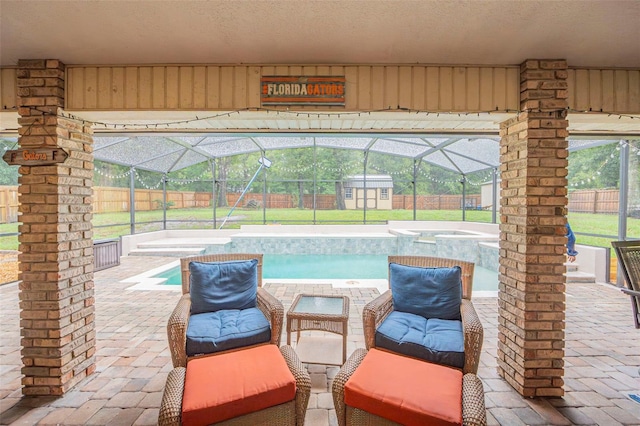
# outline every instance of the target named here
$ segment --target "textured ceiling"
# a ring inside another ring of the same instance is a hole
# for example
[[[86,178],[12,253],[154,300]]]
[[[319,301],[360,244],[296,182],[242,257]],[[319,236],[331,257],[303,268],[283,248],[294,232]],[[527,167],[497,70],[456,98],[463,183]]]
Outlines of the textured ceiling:
[[[516,65],[529,58],[566,59],[571,67],[640,67],[640,0],[257,0],[78,0],[0,0],[0,66],[16,65],[18,59],[55,58],[69,64],[224,63],[289,64],[485,64]],[[190,122],[187,126],[162,126],[157,130],[180,131],[241,131],[408,132],[497,134],[498,124],[508,117],[498,114],[476,117],[461,115],[420,116],[397,113],[382,113],[351,120],[331,118],[317,119],[266,116],[260,113],[243,113],[215,120]],[[591,114],[569,114],[570,131],[574,134],[603,134],[640,135],[640,119]],[[90,111],[82,114],[87,120],[125,124],[147,122],[153,130],[156,123],[186,120],[211,114],[205,111],[133,112]],[[0,111],[0,133],[17,132],[17,113]],[[97,133],[110,130],[96,126]]]
[[[245,0],[165,0],[142,1],[82,0],[78,1],[22,0],[0,0],[0,66],[15,65],[18,59],[54,58],[70,64],[212,63],[330,64],[361,63],[491,64],[518,64],[529,58],[566,59],[571,66],[624,67],[640,67],[640,1],[634,0]]]

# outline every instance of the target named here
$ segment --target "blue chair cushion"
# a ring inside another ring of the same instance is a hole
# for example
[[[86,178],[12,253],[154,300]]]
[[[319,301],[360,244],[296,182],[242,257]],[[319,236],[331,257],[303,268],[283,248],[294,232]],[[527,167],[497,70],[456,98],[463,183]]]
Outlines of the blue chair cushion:
[[[191,315],[221,310],[253,308],[257,306],[257,258],[246,261],[208,262],[189,262],[190,276]]]
[[[392,311],[377,329],[375,336],[375,345],[380,348],[442,365],[446,365],[462,369],[465,363],[464,346],[464,339],[461,321],[455,320],[427,319],[421,316],[402,312]]]
[[[461,268],[457,266],[449,268],[423,268],[390,263],[389,268],[389,278],[394,310],[419,315],[427,319],[436,318],[446,320],[461,320],[460,308],[462,296]]]
[[[186,334],[186,350],[187,356],[215,353],[231,349],[269,342],[271,338],[271,332],[270,325],[262,312],[257,307],[241,310],[221,310],[213,312],[191,315],[189,321]]]

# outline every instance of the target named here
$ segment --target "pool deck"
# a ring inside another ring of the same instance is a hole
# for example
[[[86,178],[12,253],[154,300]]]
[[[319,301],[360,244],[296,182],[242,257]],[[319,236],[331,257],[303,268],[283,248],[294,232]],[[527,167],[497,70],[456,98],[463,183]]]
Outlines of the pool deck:
[[[156,425],[165,380],[172,367],[166,337],[166,322],[179,297],[178,291],[128,290],[134,284],[124,280],[174,261],[175,257],[123,257],[121,265],[95,273],[96,332],[97,336],[96,372],[62,397],[21,397],[21,372],[18,287],[16,283],[0,285],[0,425]],[[485,335],[479,375],[484,385],[488,425],[640,425],[640,403],[633,401],[628,394],[640,394],[640,330],[634,329],[629,298],[611,285],[572,283],[567,288],[565,371],[565,396],[561,398],[521,398],[496,372],[497,316],[497,297],[474,298],[474,303],[484,327]],[[349,296],[351,302],[347,353],[363,346],[362,307],[379,294],[376,288],[335,288],[329,284],[301,284],[268,282],[264,287],[281,300],[287,310],[296,294],[304,292]],[[330,388],[338,366],[308,365],[312,381],[312,392],[305,424],[311,426],[337,425]]]

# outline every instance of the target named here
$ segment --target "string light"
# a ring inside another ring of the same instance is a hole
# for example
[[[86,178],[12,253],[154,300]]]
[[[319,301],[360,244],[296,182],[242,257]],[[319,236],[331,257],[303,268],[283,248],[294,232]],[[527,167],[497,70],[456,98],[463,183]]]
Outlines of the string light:
[[[156,184],[147,184],[144,180],[139,174],[137,169],[134,168],[134,173],[137,180],[145,189],[157,189],[161,186],[163,182],[163,178],[161,176],[159,180]]]
[[[493,110],[489,110],[461,112],[439,112],[409,108],[398,105],[397,107],[364,111],[314,112],[297,111],[288,109],[284,110],[260,107],[241,108],[228,112],[223,112],[203,117],[196,115],[190,119],[149,123],[127,123],[92,121],[86,120],[73,114],[64,111],[55,113],[35,107],[30,107],[30,110],[35,111],[40,115],[59,116],[80,121],[84,124],[89,124],[107,129],[138,130],[154,128],[155,129],[175,129],[182,125],[186,126],[193,123],[204,122],[221,118],[229,118],[233,114],[240,114],[244,112],[257,112],[274,113],[278,116],[283,115],[288,115],[310,119],[315,118],[338,118],[354,116],[361,117],[361,114],[368,114],[386,112],[403,112],[430,115],[428,114],[445,115],[463,117],[472,115],[504,113],[509,114],[521,114],[525,112],[552,113],[561,112],[587,114],[606,114],[610,117],[614,117],[630,119],[640,119],[640,116],[605,111],[581,110],[570,108],[546,109],[528,109],[520,110],[507,108],[502,110],[497,107]],[[28,127],[30,127],[35,123],[31,123]],[[268,130],[267,127],[261,130]]]
[[[131,174],[130,173],[129,171],[127,171],[121,174],[111,174],[101,170],[99,168],[95,167],[94,168],[94,172],[99,175],[113,180],[120,179],[127,177]]]
[[[394,108],[378,109],[366,111],[312,112],[273,109],[260,107],[243,108],[228,112],[219,113],[203,117],[196,115],[191,119],[150,123],[126,123],[90,121],[65,111],[51,112],[48,108],[36,107],[29,107],[31,111],[36,112],[38,116],[59,116],[81,122],[85,125],[89,125],[116,130],[121,129],[125,131],[155,128],[156,129],[173,129],[177,126],[229,117],[235,113],[239,114],[243,112],[257,112],[274,113],[278,116],[283,115],[295,115],[295,117],[318,118],[327,118],[356,116],[361,118],[362,114],[368,114],[394,111],[428,115],[435,114],[438,118],[440,114],[447,115],[463,116],[498,113],[519,114],[526,112],[544,112],[548,113],[561,112],[598,115],[605,114],[609,117],[613,117],[629,119],[640,119],[640,116],[612,112],[601,110],[595,111],[591,108],[584,110],[570,108],[546,109],[529,109],[521,110],[496,108],[491,110],[460,112],[438,112],[408,108],[398,105]],[[343,173],[354,168],[350,165],[336,168],[317,165],[320,170]],[[96,173],[111,179],[118,179],[128,176],[129,172],[119,175],[112,175],[95,168]],[[296,168],[280,168],[287,173],[301,173],[309,170],[311,166]],[[36,126],[44,128],[46,133],[50,135],[46,126],[42,126],[34,120],[27,127],[23,134],[30,135],[32,127]],[[162,178],[157,184],[149,185],[136,173],[137,177],[142,185],[151,189],[156,189],[162,182]],[[451,183],[436,179],[420,170],[420,174],[432,181],[438,183]],[[377,171],[391,175],[400,175],[408,172],[404,171],[389,172],[377,167]],[[630,144],[631,153],[640,156],[640,148]],[[191,180],[171,181],[180,184],[194,183],[198,178]],[[595,174],[600,175],[600,171],[605,167],[609,160],[608,158],[597,170]],[[476,186],[484,184],[482,182],[473,182],[468,180],[469,184]],[[595,175],[591,178],[587,178],[587,182],[596,179]],[[578,182],[569,186],[579,186]],[[269,130],[269,128],[262,128],[258,130]],[[615,158],[613,152],[609,158]]]
[[[179,185],[187,185],[193,183],[202,181],[204,176],[207,174],[210,174],[210,170],[205,168],[199,176],[188,179],[178,179],[167,177],[167,182],[170,182]]]

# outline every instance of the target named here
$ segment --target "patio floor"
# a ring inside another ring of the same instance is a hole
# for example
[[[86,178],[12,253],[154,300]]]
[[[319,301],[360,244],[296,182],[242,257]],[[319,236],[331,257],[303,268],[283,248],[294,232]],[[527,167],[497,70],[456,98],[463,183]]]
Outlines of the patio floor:
[[[179,291],[128,291],[132,284],[120,281],[175,260],[161,257],[126,257],[120,266],[95,273],[96,302],[97,370],[61,398],[43,397],[22,398],[21,391],[18,287],[15,283],[0,286],[0,425],[85,425],[156,425],[165,379],[172,366],[166,340],[166,322],[179,297]],[[633,327],[629,298],[608,284],[575,284],[567,287],[565,382],[564,398],[526,399],[518,395],[496,372],[497,298],[474,298],[474,303],[485,329],[485,336],[479,376],[484,384],[488,425],[640,425],[640,403],[632,400],[629,394],[640,394],[640,331]],[[265,284],[266,288],[284,303],[286,312],[296,294],[306,292],[347,295],[351,300],[348,343],[348,352],[364,346],[361,317],[363,305],[379,294],[376,289],[334,289],[329,285]],[[339,369],[333,366],[307,365],[312,381],[312,392],[305,425],[320,426],[337,424],[330,391],[331,381]]]

